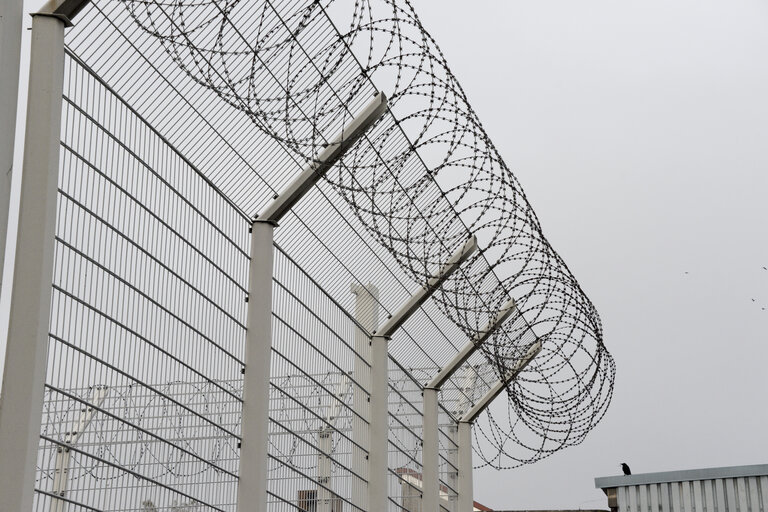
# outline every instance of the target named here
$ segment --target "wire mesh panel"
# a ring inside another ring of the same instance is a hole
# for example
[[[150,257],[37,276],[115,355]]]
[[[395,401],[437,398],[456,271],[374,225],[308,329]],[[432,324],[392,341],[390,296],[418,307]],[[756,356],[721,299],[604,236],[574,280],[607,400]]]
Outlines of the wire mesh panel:
[[[485,411],[475,424],[475,447],[483,462],[500,468],[530,463],[581,440],[604,414],[612,389],[613,363],[603,344],[599,318],[571,274],[547,242],[519,186],[491,144],[437,48],[407,2],[278,1],[175,3],[127,0],[93,0],[68,32],[46,397],[38,461],[36,510],[234,510],[238,484],[245,343],[250,223],[380,89],[390,97],[390,108],[280,223],[275,240],[268,476],[269,509],[320,512],[368,510],[366,494],[371,437],[371,335],[473,234],[481,246],[392,337],[390,342],[388,444],[390,510],[421,510],[423,387],[467,344],[474,341],[510,298],[516,303],[509,320],[484,340],[440,390],[438,474],[442,508],[455,512],[458,467],[455,422],[501,380],[510,400]],[[529,347],[543,341],[542,353],[510,383],[509,373]]]
[[[275,287],[273,297],[273,337],[270,408],[270,443],[269,494],[273,510],[300,510],[324,512],[367,510],[360,498],[365,492],[368,476],[366,471],[359,471],[354,459],[367,457],[368,450],[363,439],[368,433],[368,416],[369,388],[366,377],[369,372],[369,339],[361,330],[353,316],[344,310],[280,249],[275,254]],[[365,342],[356,346],[355,341],[362,334]]]
[[[450,413],[442,405],[438,412],[439,471],[439,479],[440,507],[447,512],[460,512],[456,510],[458,493],[458,426]]]
[[[518,183],[492,145],[436,45],[408,3],[384,0],[362,4],[343,0],[320,2],[276,1],[175,3],[96,0],[83,14],[67,40],[72,49],[118,91],[239,209],[251,217],[261,211],[295,174],[327,144],[378,89],[390,96],[390,110],[281,224],[276,240],[346,311],[352,311],[347,282],[373,283],[380,289],[381,315],[390,314],[472,234],[477,234],[482,250],[446,282],[425,308],[425,319],[418,331],[393,338],[392,348],[401,362],[439,369],[511,298],[515,299],[523,329],[504,326],[478,346],[490,385],[505,376],[535,339],[543,341],[543,352],[508,390],[507,411],[478,419],[479,434],[488,442],[483,460],[498,467],[525,464],[581,441],[605,412],[612,391],[613,363],[603,344],[599,318],[566,267],[546,241]],[[547,439],[544,445],[523,440],[527,436]],[[558,402],[558,407],[538,407],[541,402]]]
[[[177,153],[159,134],[72,54],[67,54],[61,156],[45,411],[38,471],[38,511],[52,495],[101,510],[168,510],[180,506],[227,510],[234,506],[237,481],[240,393],[231,383],[242,376],[245,327],[244,287],[247,277],[248,221]],[[207,401],[211,389],[216,389],[217,404]]]
[[[390,359],[389,426],[389,469],[390,473],[389,488],[390,510],[417,512],[421,510],[422,467],[423,413],[423,402],[422,387],[410,372],[399,366],[396,361]]]

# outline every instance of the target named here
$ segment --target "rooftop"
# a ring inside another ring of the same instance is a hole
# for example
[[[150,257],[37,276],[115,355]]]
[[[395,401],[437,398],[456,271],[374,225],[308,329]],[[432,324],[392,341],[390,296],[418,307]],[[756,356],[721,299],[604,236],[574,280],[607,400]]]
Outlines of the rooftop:
[[[601,477],[595,478],[595,486],[602,489],[635,485],[672,482],[718,479],[757,476],[768,476],[768,464],[753,465],[711,468],[684,470],[650,473]]]

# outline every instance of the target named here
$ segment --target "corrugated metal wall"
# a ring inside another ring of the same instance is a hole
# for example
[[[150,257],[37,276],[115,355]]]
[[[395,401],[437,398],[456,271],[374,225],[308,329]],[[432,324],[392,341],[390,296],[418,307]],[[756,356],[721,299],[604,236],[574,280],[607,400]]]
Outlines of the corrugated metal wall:
[[[768,512],[766,504],[768,500],[768,476],[750,476],[746,477],[727,478],[633,485],[616,488],[619,512]]]

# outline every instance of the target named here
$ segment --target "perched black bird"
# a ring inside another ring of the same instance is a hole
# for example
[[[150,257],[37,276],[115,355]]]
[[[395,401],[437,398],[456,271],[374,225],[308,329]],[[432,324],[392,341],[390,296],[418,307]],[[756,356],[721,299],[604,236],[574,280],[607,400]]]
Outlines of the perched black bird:
[[[621,467],[624,474],[625,475],[631,475],[631,471],[629,466],[625,463],[621,463]]]

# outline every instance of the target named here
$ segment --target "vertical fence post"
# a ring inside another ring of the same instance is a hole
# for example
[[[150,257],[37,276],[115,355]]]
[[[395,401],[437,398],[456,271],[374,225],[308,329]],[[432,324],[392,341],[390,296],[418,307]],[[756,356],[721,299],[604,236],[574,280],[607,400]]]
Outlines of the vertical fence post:
[[[12,285],[9,325],[0,409],[0,493],[3,510],[31,511],[40,431],[48,337],[53,269],[54,235],[64,69],[64,20],[38,14],[32,21],[30,70],[25,149],[22,175],[15,265]]]
[[[369,494],[369,510],[386,512],[388,508],[388,418],[388,393],[389,389],[388,368],[388,346],[389,338],[384,336],[373,336],[371,343],[371,413],[370,434],[371,438],[370,453]]]
[[[459,512],[472,512],[473,508],[473,477],[472,473],[473,469],[472,456],[472,439],[471,432],[472,424],[461,420],[458,424],[458,509]]]
[[[267,503],[269,401],[272,322],[273,243],[275,223],[270,221],[255,221],[252,226],[251,255],[249,274],[245,371],[243,397],[240,460],[240,476],[238,488],[238,511],[266,512]]]
[[[352,423],[352,439],[355,444],[353,448],[352,471],[368,481],[368,486],[353,485],[352,492],[352,503],[361,510],[367,511],[371,510],[369,501],[371,489],[370,455],[371,445],[370,441],[371,430],[372,368],[372,355],[373,343],[368,333],[374,331],[377,326],[379,305],[378,300],[379,293],[376,287],[370,284],[365,287],[358,285],[352,285],[351,291],[356,295],[355,304],[355,317],[357,321],[365,330],[355,328],[355,357],[353,375],[356,382],[353,393],[353,401],[354,415]]]
[[[3,272],[10,202],[10,192],[12,176],[19,77],[23,0],[6,0],[3,4],[3,11],[0,17],[0,289],[2,289]]]
[[[439,512],[440,504],[439,481],[439,441],[438,418],[438,390],[433,388],[424,388],[423,393],[423,439],[422,462],[423,469],[422,480],[422,512]]]

